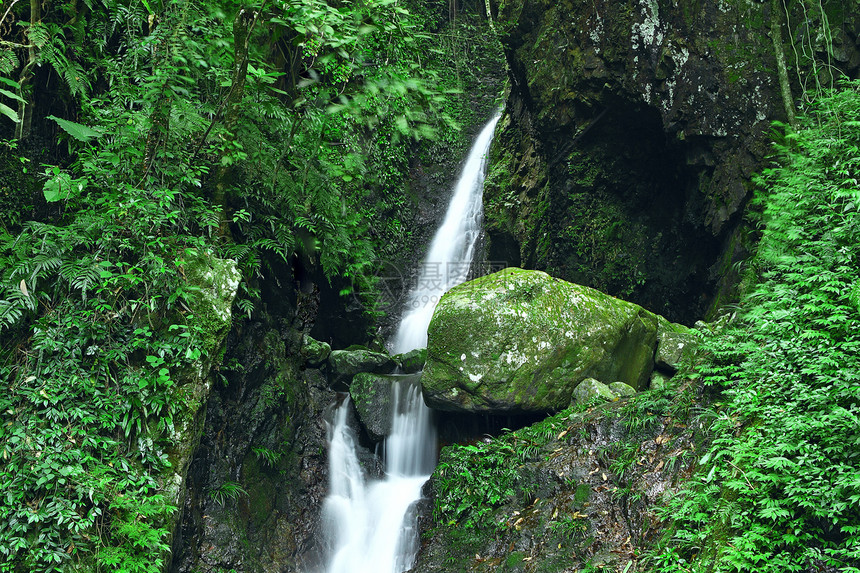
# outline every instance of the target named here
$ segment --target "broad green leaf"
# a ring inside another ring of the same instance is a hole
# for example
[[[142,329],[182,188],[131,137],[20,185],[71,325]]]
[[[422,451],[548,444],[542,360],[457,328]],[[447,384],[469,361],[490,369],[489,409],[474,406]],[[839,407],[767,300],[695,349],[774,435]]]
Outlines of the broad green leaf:
[[[20,120],[17,112],[8,106],[4,104],[0,103],[0,113],[11,119],[13,122],[18,123]]]
[[[51,115],[46,118],[53,120],[65,131],[74,138],[82,142],[86,142],[92,139],[100,137],[103,133],[87,126]]]
[[[4,89],[0,88],[0,94],[4,95],[12,99],[22,102],[26,103],[26,100],[14,93]]]
[[[47,202],[56,202],[68,198],[72,184],[70,175],[67,173],[59,172],[45,182],[43,189],[43,194]]]

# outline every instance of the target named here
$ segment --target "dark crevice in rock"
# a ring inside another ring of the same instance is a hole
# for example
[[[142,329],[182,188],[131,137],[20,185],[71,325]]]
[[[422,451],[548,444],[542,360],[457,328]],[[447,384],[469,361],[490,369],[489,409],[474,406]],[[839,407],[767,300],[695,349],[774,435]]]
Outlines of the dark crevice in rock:
[[[504,415],[461,413],[434,411],[435,420],[441,448],[449,444],[462,444],[491,437],[495,437],[507,431],[514,431],[532,424],[544,418],[546,414]]]

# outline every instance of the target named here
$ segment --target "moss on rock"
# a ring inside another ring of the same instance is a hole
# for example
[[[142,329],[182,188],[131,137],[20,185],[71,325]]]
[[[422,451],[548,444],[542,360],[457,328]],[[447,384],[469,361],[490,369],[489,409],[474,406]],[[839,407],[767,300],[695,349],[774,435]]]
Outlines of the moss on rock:
[[[429,405],[442,410],[502,413],[544,412],[562,409],[568,405],[575,387],[587,377],[623,381],[636,388],[644,387],[651,372],[657,332],[657,316],[637,306],[591,289],[553,278],[542,272],[510,268],[455,287],[444,296],[437,307],[429,328],[428,359],[422,380],[425,397]]]

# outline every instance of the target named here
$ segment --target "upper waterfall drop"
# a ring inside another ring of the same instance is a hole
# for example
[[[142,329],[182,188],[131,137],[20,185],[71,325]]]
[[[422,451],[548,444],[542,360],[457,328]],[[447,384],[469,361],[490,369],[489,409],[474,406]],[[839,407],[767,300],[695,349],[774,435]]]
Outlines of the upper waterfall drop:
[[[487,158],[496,124],[501,116],[499,111],[483,128],[475,140],[457,182],[444,219],[433,239],[418,274],[418,280],[410,292],[400,324],[390,342],[392,353],[401,353],[427,346],[427,329],[438,301],[446,291],[466,280],[471,266],[477,239],[481,231],[483,186],[486,174]]]

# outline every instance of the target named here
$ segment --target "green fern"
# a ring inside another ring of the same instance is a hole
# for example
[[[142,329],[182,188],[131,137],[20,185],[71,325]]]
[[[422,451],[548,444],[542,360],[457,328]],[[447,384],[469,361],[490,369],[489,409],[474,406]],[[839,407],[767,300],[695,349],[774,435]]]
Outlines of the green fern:
[[[674,519],[674,541],[651,554],[658,571],[777,572],[829,567],[845,572],[857,572],[860,538],[856,525],[860,520],[860,459],[856,454],[860,439],[860,313],[851,296],[860,270],[860,213],[856,179],[860,169],[860,83],[854,81],[821,96],[796,133],[788,133],[786,144],[776,146],[779,162],[762,173],[760,198],[765,228],[755,261],[762,275],[759,283],[745,301],[742,321],[709,339],[710,362],[701,371],[705,382],[724,389],[722,409],[711,427],[713,441],[708,454],[701,459],[700,471],[683,493],[671,500],[665,516]]]

